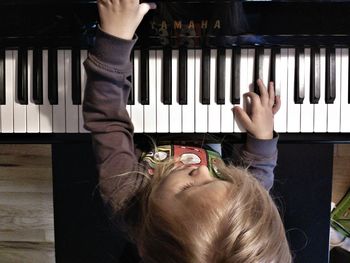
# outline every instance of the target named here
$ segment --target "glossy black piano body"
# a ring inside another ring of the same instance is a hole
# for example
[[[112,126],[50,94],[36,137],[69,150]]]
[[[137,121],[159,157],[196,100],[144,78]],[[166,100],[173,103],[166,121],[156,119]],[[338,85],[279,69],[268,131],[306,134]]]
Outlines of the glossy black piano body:
[[[199,50],[218,49],[218,54],[225,49],[239,50],[245,48],[255,49],[257,55],[260,48],[271,48],[270,80],[274,80],[275,72],[274,54],[282,48],[311,48],[312,52],[321,48],[327,49],[327,52],[339,48],[347,49],[350,42],[349,31],[350,23],[346,16],[350,11],[349,3],[340,1],[315,1],[311,2],[289,1],[208,1],[201,1],[158,1],[158,9],[149,13],[140,26],[137,32],[139,39],[135,48],[148,55],[149,50],[163,50],[164,54],[170,50],[185,50],[192,49]],[[79,106],[82,101],[82,81],[80,77],[80,50],[88,49],[94,41],[94,34],[98,21],[95,1],[49,1],[33,0],[31,1],[2,1],[0,11],[0,16],[4,22],[0,24],[0,105],[4,104],[6,99],[5,76],[5,50],[15,50],[18,54],[18,82],[15,100],[24,105],[28,104],[28,100],[37,105],[42,105],[45,94],[43,86],[43,70],[48,73],[48,88],[47,95],[50,106],[60,104],[58,98],[57,50],[71,50],[72,69],[71,80],[72,89],[71,96],[72,105]],[[296,141],[317,142],[346,142],[350,140],[349,132],[324,132],[281,132],[281,141],[290,142]],[[28,132],[19,135],[2,132],[3,140],[35,141],[79,141],[88,139],[89,135],[83,134],[73,135],[79,131],[60,134],[41,132],[36,133]],[[187,86],[180,69],[178,98],[172,98],[169,84],[171,80],[170,67],[165,71],[162,103],[169,104],[176,102],[183,105],[187,100]],[[222,88],[222,75],[218,80],[215,102],[222,105],[222,101],[239,101],[239,77],[231,80],[232,93],[230,98],[225,98]],[[336,95],[339,99],[340,94],[335,94],[335,64],[327,63],[326,86],[327,98],[330,104]],[[130,95],[129,104],[141,103],[143,105],[148,103],[148,82],[142,81],[138,98],[134,97],[134,89]],[[33,51],[33,95],[28,91],[26,67],[29,63],[25,55],[28,49]],[[208,82],[203,78],[201,100],[202,104],[209,104]],[[319,90],[312,84],[310,101],[317,105],[319,98]],[[243,135],[236,133],[215,134],[216,136],[241,140]],[[296,80],[294,93],[296,103],[309,100],[299,94]],[[43,50],[48,51],[48,68],[42,69]],[[254,70],[254,79],[260,75],[258,57],[257,57]],[[181,132],[171,132],[171,136],[182,137]],[[199,138],[203,138],[203,133],[194,131]],[[141,80],[147,79],[141,68]],[[319,78],[315,72],[310,81]],[[158,132],[157,137],[163,138],[162,134]]]
[[[139,40],[135,48],[141,50],[160,49],[251,48],[263,47],[274,48],[320,47],[327,48],[348,48],[350,32],[350,3],[339,1],[315,1],[311,2],[289,1],[159,1],[157,10],[147,16],[137,32]],[[89,134],[68,133],[0,133],[0,143],[52,143],[53,162],[56,262],[136,262],[129,253],[137,253],[122,238],[110,230],[110,226],[97,194],[92,196],[96,185],[96,176]],[[295,263],[328,263],[328,239],[333,147],[331,143],[340,142],[350,143],[349,133],[324,133],[280,133],[279,164],[276,170],[276,181],[273,193],[278,200],[295,256]],[[2,1],[0,7],[0,97],[4,97],[6,90],[3,69],[5,50],[15,50],[19,52],[30,49],[40,51],[45,49],[51,52],[51,64],[47,70],[51,72],[49,98],[51,105],[57,104],[57,80],[55,60],[57,50],[62,49],[76,51],[89,48],[92,44],[97,21],[96,1],[80,1],[33,0],[29,1]],[[244,141],[245,133],[179,133],[165,134],[135,134],[135,143],[140,143],[149,135],[156,138],[159,143],[192,141],[205,142],[221,142],[229,150],[234,143],[236,148]],[[72,77],[72,100],[77,105],[81,104],[80,89],[81,84],[73,72]],[[33,95],[39,105],[43,96],[40,75],[42,69],[38,65],[39,76],[36,80],[37,93]],[[17,100],[26,101],[25,85],[21,85]],[[226,156],[231,156],[234,151],[227,150]],[[78,54],[71,59],[78,60]],[[24,70],[18,76],[25,75]]]

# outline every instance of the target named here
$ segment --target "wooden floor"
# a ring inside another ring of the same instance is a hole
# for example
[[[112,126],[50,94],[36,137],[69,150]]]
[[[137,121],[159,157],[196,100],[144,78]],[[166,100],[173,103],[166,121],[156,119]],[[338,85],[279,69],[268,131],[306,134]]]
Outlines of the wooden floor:
[[[54,246],[54,235],[53,212],[51,159],[51,145],[0,145],[0,263],[51,263],[55,262]]]
[[[54,235],[52,191],[51,150],[50,145],[0,145],[0,263],[55,263],[54,242]],[[334,148],[333,193],[332,200],[336,203],[340,200],[350,186],[350,144],[348,145],[336,145]]]
[[[336,205],[347,191],[350,187],[350,144],[342,145],[335,145],[334,149],[333,178],[333,185],[332,200]]]

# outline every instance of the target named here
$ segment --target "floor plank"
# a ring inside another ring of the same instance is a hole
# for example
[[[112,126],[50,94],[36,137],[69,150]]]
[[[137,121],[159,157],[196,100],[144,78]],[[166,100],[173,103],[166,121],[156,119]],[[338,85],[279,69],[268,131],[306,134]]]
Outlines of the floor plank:
[[[332,200],[336,205],[346,193],[350,186],[350,144],[340,144],[335,146],[333,164],[333,173]]]
[[[44,263],[55,263],[55,257],[54,248],[51,243],[47,243],[43,242],[39,243],[17,242],[0,242],[0,253],[1,263]]]
[[[0,145],[0,260],[1,263],[33,262],[38,263],[55,263],[54,238],[53,207],[52,182],[51,145],[43,145],[37,144],[33,145],[23,144],[19,145],[11,144]]]

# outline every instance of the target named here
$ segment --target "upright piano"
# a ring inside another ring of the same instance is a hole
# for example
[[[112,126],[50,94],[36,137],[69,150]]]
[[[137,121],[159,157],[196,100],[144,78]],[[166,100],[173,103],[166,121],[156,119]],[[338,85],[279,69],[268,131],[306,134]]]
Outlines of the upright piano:
[[[236,105],[246,107],[242,94],[252,90],[257,91],[255,80],[260,78],[266,83],[274,81],[276,93],[281,96],[282,107],[275,117],[275,129],[280,135],[279,156],[275,184],[272,193],[280,207],[296,262],[320,263],[328,262],[328,240],[331,191],[333,143],[350,143],[350,85],[349,81],[350,5],[348,1],[224,1],[199,0],[177,1],[156,1],[157,9],[149,12],[136,32],[139,39],[131,56],[133,64],[132,88],[129,98],[127,108],[135,127],[135,142],[141,144],[149,135],[159,142],[198,142],[222,143],[225,156],[231,157],[244,141],[246,133],[233,116],[231,109]],[[86,59],[88,50],[94,44],[94,33],[98,24],[96,1],[82,0],[3,0],[0,4],[0,143],[52,143],[54,187],[56,262],[132,262],[132,248],[118,236],[118,229],[112,231],[97,194],[93,194],[97,182],[90,136],[83,126],[82,105],[86,76],[82,63]]]

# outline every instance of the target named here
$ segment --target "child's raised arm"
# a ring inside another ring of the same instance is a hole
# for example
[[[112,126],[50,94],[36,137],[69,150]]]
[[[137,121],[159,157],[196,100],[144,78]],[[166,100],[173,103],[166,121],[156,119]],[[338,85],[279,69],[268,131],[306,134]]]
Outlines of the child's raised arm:
[[[133,37],[135,31],[145,14],[153,6],[146,4],[140,4],[133,0],[116,1],[108,0],[99,0],[98,5],[101,23],[97,31],[95,45],[89,52],[88,57],[84,64],[87,74],[87,81],[83,105],[84,127],[91,132],[93,145],[99,177],[99,183],[101,195],[105,202],[109,204],[115,212],[135,193],[142,181],[138,176],[134,175],[118,177],[117,175],[136,170],[138,161],[134,151],[133,132],[133,125],[126,109],[127,100],[130,92],[131,84],[130,79],[132,72],[132,64],[130,60],[131,51],[137,39]]]
[[[274,176],[273,171],[276,165],[277,159],[277,146],[278,136],[273,130],[274,120],[274,116],[278,111],[281,104],[280,97],[275,95],[273,84],[274,83],[270,82],[267,90],[266,88],[261,80],[257,80],[260,92],[260,96],[253,92],[249,92],[244,95],[245,99],[250,98],[250,104],[247,111],[237,106],[233,109],[237,119],[248,132],[246,144],[243,146],[242,153],[243,162],[248,166],[250,171],[256,179],[260,181],[263,186],[268,190],[270,190],[273,184]]]

